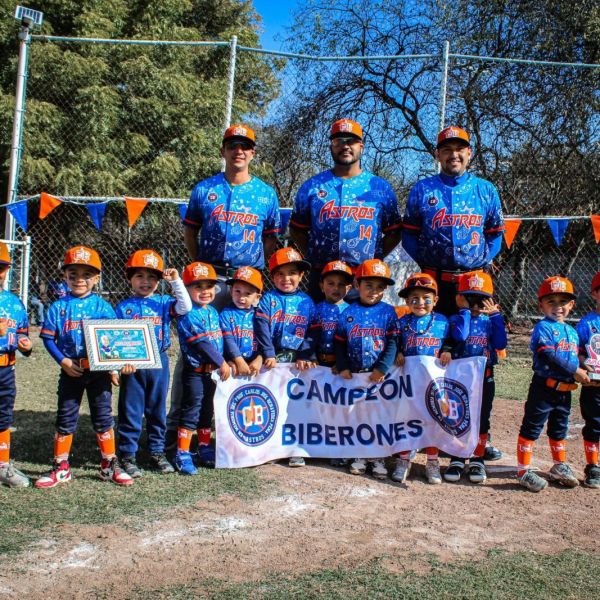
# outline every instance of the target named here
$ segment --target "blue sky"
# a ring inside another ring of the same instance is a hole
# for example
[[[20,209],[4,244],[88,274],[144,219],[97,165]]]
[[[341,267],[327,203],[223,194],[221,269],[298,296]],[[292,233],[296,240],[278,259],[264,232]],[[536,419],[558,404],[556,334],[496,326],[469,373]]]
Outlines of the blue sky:
[[[261,36],[261,44],[263,48],[270,50],[281,50],[281,40],[273,39],[279,34],[280,39],[285,37],[284,27],[289,26],[292,22],[292,15],[298,5],[298,0],[254,0],[253,4],[257,13],[262,17],[264,31]]]

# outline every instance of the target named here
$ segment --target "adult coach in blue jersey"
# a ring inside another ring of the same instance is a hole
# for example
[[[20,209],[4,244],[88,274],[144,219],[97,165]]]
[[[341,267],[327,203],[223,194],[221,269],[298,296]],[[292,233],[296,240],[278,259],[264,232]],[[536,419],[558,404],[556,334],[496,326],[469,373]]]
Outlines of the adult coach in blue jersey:
[[[363,132],[359,123],[349,119],[342,119],[333,123],[330,133],[330,149],[334,167],[307,180],[298,191],[290,220],[290,233],[293,240],[312,266],[309,279],[309,294],[316,302],[324,298],[318,284],[321,271],[328,262],[341,259],[353,268],[367,260],[375,258],[382,259],[399,243],[401,234],[401,217],[395,193],[387,181],[363,169],[360,161],[364,149]]]
[[[198,183],[193,189],[184,220],[184,241],[191,260],[213,264],[221,283],[222,292],[226,292],[225,280],[230,278],[239,267],[246,266],[263,269],[265,262],[275,249],[280,226],[279,205],[275,190],[263,181],[249,173],[249,166],[255,154],[256,137],[254,131],[246,125],[239,124],[230,126],[225,132],[220,152],[225,162],[225,171]]]
[[[220,290],[212,304],[218,311],[228,303],[227,281],[239,267],[248,266],[261,270],[276,247],[280,224],[279,204],[275,190],[263,181],[249,173],[249,166],[255,155],[256,138],[254,130],[243,124],[235,124],[225,130],[220,151],[226,170],[196,184],[192,191],[184,220],[184,242],[191,260],[212,264],[218,276]],[[180,375],[183,365],[181,357],[177,361],[167,425],[167,447],[170,451],[176,438],[182,392]]]
[[[435,309],[448,316],[457,312],[455,298],[459,276],[464,272],[485,269],[500,251],[504,223],[499,195],[493,183],[466,172],[472,156],[469,133],[459,127],[451,126],[438,133],[435,155],[441,166],[440,174],[419,181],[410,191],[403,220],[402,244],[405,250],[419,265],[422,271],[434,276],[438,284],[439,301]]]

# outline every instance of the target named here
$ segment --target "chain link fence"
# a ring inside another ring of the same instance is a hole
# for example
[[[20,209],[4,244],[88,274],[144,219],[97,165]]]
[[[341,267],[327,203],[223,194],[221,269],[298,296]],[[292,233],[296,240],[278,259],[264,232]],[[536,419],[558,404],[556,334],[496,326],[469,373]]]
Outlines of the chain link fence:
[[[600,257],[589,220],[580,218],[600,211],[598,90],[600,69],[473,57],[447,53],[407,56],[313,58],[261,51],[222,43],[173,44],[162,42],[138,44],[58,40],[34,35],[31,45],[27,99],[18,186],[20,198],[33,197],[43,190],[60,197],[136,197],[152,200],[135,225],[129,229],[124,202],[110,202],[101,231],[96,230],[83,203],[66,202],[43,220],[37,220],[37,200],[29,202],[29,231],[32,240],[30,285],[33,293],[44,293],[44,286],[56,277],[65,249],[81,242],[99,249],[104,263],[101,292],[115,302],[129,293],[123,265],[131,251],[150,246],[164,255],[166,263],[181,268],[187,263],[177,202],[185,202],[194,183],[221,169],[219,149],[224,124],[229,121],[227,97],[233,97],[231,121],[245,120],[256,128],[259,142],[252,172],[276,187],[282,207],[291,207],[297,190],[305,179],[331,166],[327,131],[332,120],[347,116],[360,121],[366,133],[363,166],[391,181],[403,210],[409,189],[419,178],[435,173],[434,141],[441,122],[461,125],[473,133],[473,172],[493,181],[501,192],[505,213],[525,218],[511,248],[503,250],[493,266],[499,302],[514,321],[528,322],[537,317],[536,290],[543,277],[558,273],[572,277],[581,297],[576,315],[590,309],[589,282],[600,266]],[[546,216],[574,217],[559,248],[547,225]],[[399,251],[391,258],[400,283],[408,270]],[[27,235],[17,225],[16,240]],[[174,199],[170,202],[152,201],[156,197]],[[202,73],[218,74],[209,81]]]

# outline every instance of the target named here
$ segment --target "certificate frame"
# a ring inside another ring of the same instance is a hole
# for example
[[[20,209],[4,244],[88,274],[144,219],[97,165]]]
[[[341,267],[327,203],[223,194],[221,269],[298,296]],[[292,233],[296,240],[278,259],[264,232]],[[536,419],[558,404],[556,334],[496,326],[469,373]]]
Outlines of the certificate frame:
[[[107,371],[118,370],[126,365],[132,365],[139,369],[156,369],[162,366],[153,324],[141,320],[121,319],[95,319],[83,321],[83,326],[88,359],[91,371]]]

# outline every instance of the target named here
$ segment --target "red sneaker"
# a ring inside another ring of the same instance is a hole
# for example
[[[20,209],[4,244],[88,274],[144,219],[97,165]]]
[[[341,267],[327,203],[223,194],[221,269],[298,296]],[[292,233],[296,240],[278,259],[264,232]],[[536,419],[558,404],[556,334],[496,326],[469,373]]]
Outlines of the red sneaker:
[[[34,484],[36,488],[40,489],[51,488],[63,483],[68,483],[72,477],[68,461],[64,460],[59,463],[55,462],[53,464],[53,470],[39,478]]]
[[[112,459],[102,459],[99,477],[104,481],[110,481],[118,485],[132,485],[134,481],[131,476],[121,469],[117,458],[113,457]]]

